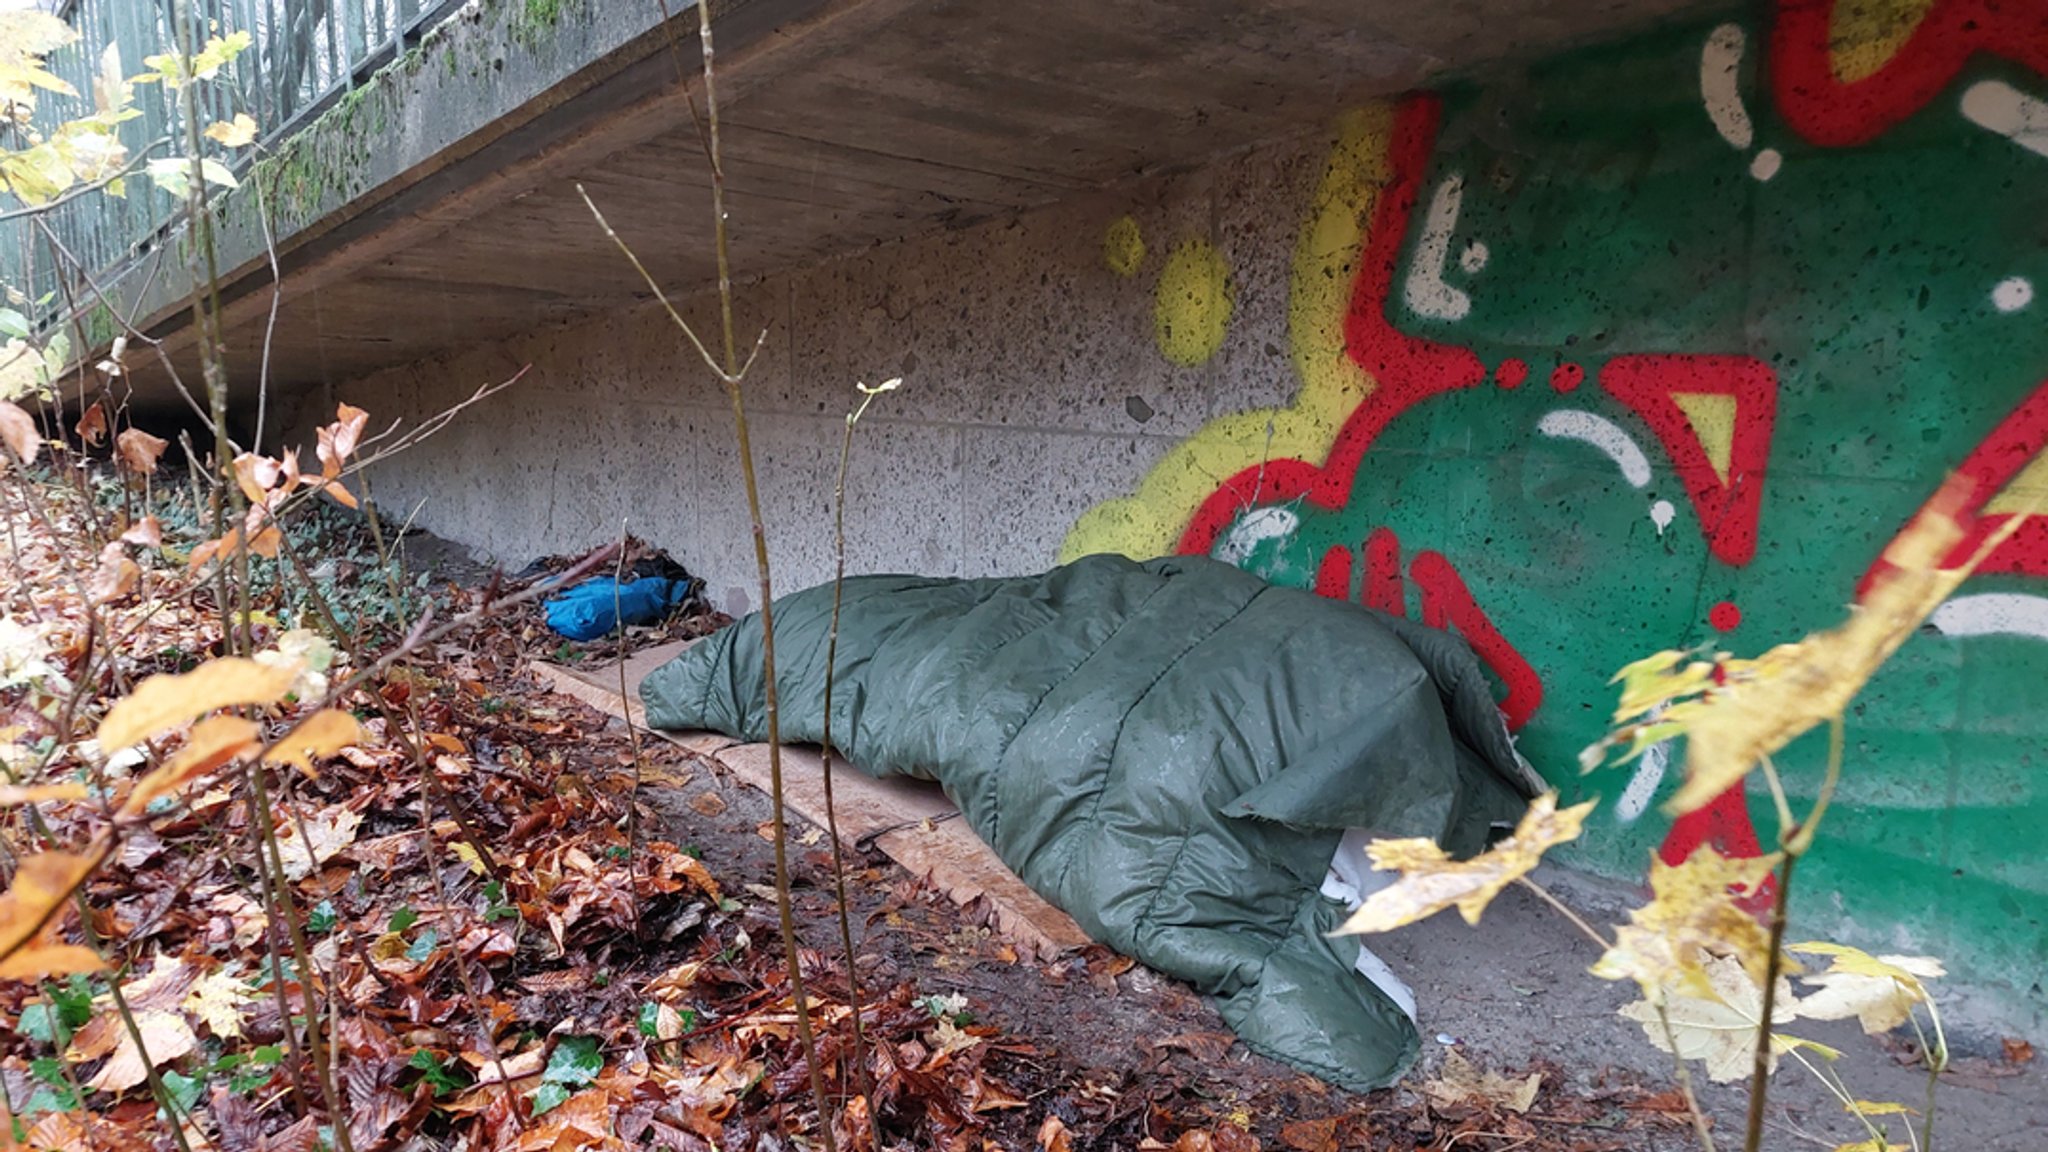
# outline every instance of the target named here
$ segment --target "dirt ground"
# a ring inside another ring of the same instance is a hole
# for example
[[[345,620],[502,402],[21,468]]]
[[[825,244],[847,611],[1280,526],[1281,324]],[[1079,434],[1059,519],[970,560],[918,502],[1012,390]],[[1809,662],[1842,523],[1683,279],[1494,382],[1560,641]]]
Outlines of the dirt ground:
[[[1680,1114],[1643,1106],[1671,1103],[1672,1067],[1633,1024],[1613,1014],[1630,996],[1584,974],[1597,955],[1591,944],[1528,893],[1510,889],[1475,929],[1447,916],[1379,938],[1374,948],[1417,991],[1424,1042],[1423,1061],[1404,1087],[1361,1097],[1335,1089],[1231,1043],[1227,1027],[1202,999],[1177,982],[1102,954],[1074,956],[1043,966],[1017,960],[974,907],[959,909],[875,851],[851,866],[852,897],[864,978],[879,986],[909,979],[923,995],[965,995],[972,1014],[1035,1050],[1007,1070],[1012,1085],[1029,1085],[1033,1107],[1013,1119],[1028,1130],[1047,1112],[1109,1147],[1135,1148],[1167,1126],[1235,1119],[1270,1147],[1285,1147],[1290,1123],[1341,1118],[1368,1148],[1430,1146],[1417,1086],[1433,1075],[1453,1048],[1481,1069],[1544,1075],[1544,1091],[1530,1117],[1539,1130],[1551,1114],[1562,1147],[1672,1150],[1696,1146]],[[668,839],[701,850],[717,871],[763,887],[772,881],[772,854],[759,828],[771,817],[767,797],[712,763],[663,745],[650,751],[670,780],[642,793]],[[1995,1035],[1958,1036],[1958,1067],[1942,1079],[1938,1133],[1945,1145],[1993,1152],[2035,1152],[2048,1147],[2048,1080],[2039,1064],[2007,1064]],[[1766,1148],[1831,1148],[1864,1135],[1813,1078],[1789,1063],[1776,1075]],[[1823,1027],[1809,1036],[1842,1050],[1842,1077],[1865,1099],[1920,1101],[1925,1074],[1898,1045],[1862,1036],[1851,1025]],[[834,952],[827,842],[798,822],[792,837],[803,847],[793,862],[801,930],[806,946]],[[1552,868],[1544,881],[1595,923],[1621,918],[1625,890]],[[1702,1098],[1724,1143],[1740,1140],[1746,1095],[1701,1081]],[[751,934],[772,942],[774,927],[764,917]]]

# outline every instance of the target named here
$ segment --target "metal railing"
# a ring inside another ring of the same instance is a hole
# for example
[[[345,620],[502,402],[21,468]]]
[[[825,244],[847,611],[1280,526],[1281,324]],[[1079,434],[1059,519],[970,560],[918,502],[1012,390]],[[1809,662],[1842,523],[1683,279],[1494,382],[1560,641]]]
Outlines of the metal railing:
[[[254,41],[219,79],[201,87],[201,119],[208,123],[246,113],[258,122],[260,143],[271,147],[312,121],[330,104],[402,54],[431,28],[462,6],[463,0],[65,0],[56,11],[80,33],[80,40],[50,55],[47,67],[81,93],[77,99],[45,94],[34,116],[38,126],[48,126],[90,111],[94,80],[110,47],[124,76],[142,72],[144,57],[176,51],[176,7],[188,4],[213,36],[247,31]],[[128,264],[158,245],[183,218],[184,203],[143,180],[133,180],[122,198],[95,192],[61,204],[41,219],[86,273],[97,276]],[[62,267],[46,237],[23,221],[14,236],[0,236],[0,281],[36,300],[53,293],[44,315],[64,311]],[[136,117],[121,126],[122,140],[132,155],[185,153],[185,124],[178,97],[157,84],[135,87]],[[244,149],[238,163],[238,176],[255,151]]]

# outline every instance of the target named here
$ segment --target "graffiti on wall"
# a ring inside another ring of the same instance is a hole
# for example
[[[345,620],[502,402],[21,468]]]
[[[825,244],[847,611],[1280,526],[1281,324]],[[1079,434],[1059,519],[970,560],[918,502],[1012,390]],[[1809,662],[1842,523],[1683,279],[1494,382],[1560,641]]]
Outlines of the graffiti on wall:
[[[1586,847],[1592,864],[1638,869],[1647,849],[1677,860],[1703,842],[1740,855],[1759,852],[1771,814],[1738,789],[1672,825],[1650,814],[1670,789],[1667,749],[1581,779],[1575,754],[1604,730],[1615,667],[1658,648],[1712,644],[1749,652],[1830,624],[1948,470],[1976,480],[1962,555],[2048,488],[2048,284],[2048,0],[1784,0],[1751,16],[1577,52],[1497,86],[1456,86],[1345,116],[1293,251],[1287,336],[1300,389],[1292,405],[1219,419],[1166,455],[1131,496],[1095,507],[1073,529],[1064,552],[1209,553],[1282,581],[1417,618],[1463,634],[1498,678],[1501,704],[1527,755],[1569,794],[1605,796],[1614,825]],[[1996,946],[2015,963],[2048,960],[2048,863],[2028,847],[2048,810],[2048,717],[2027,702],[2048,674],[2048,522],[2033,521],[2010,539],[1873,684],[1851,716],[1856,782],[1838,803],[1817,869],[1872,895],[1870,912],[1944,940],[1957,926],[2007,922]],[[1795,744],[1784,766],[1795,791],[1816,785],[1820,749]],[[1207,330],[1161,351],[1214,349]]]

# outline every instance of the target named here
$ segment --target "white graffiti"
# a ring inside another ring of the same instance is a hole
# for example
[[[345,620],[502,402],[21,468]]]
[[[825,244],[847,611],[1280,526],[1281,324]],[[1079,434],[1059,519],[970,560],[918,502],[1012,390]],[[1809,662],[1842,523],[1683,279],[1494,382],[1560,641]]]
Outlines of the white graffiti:
[[[1659,742],[1646,750],[1639,759],[1635,773],[1616,802],[1616,819],[1624,824],[1632,823],[1646,812],[1665,776],[1671,752],[1670,742]]]
[[[1658,499],[1651,504],[1649,514],[1660,538],[1675,519],[1676,509],[1670,500]]]
[[[1538,424],[1538,432],[1553,438],[1575,440],[1591,445],[1614,461],[1631,487],[1642,489],[1652,478],[1651,467],[1643,451],[1625,431],[1608,419],[1582,410],[1564,409],[1547,413]]]
[[[2025,277],[2013,276],[2000,281],[1992,290],[1990,297],[1994,307],[2002,313],[2012,313],[2025,308],[2034,299],[2034,286]]]
[[[2035,153],[2048,157],[2048,101],[2025,93],[2003,81],[1985,80],[1972,85],[1962,94],[1960,111],[1966,119]]]
[[[1742,28],[1731,23],[1716,27],[1709,36],[1702,51],[1700,70],[1700,89],[1707,113],[1717,131],[1730,146],[1739,150],[1749,149],[1754,137],[1753,125],[1739,92],[1740,69],[1747,39]]]
[[[1930,621],[1944,635],[1955,637],[1993,635],[2016,635],[2048,641],[2048,597],[2007,593],[1984,593],[1952,598],[1935,610]]]
[[[1782,166],[1783,157],[1779,151],[1773,148],[1765,148],[1758,151],[1752,159],[1750,170],[1752,177],[1759,181],[1767,181],[1775,176]]]
[[[1299,516],[1288,508],[1268,507],[1254,510],[1236,523],[1212,551],[1213,558],[1239,567],[1263,541],[1284,539],[1292,535],[1299,526]]]
[[[1444,273],[1462,202],[1462,175],[1454,173],[1446,177],[1435,189],[1403,290],[1405,306],[1419,315],[1445,321],[1460,321],[1470,312],[1471,302],[1468,294],[1445,281]]]

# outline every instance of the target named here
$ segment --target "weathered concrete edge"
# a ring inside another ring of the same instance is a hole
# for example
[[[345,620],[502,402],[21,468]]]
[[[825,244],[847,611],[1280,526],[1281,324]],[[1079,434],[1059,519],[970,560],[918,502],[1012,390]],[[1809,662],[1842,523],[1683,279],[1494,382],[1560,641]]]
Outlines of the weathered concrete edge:
[[[591,0],[474,0],[253,167],[241,186],[213,200],[213,231],[223,307],[271,283],[261,209],[268,200],[280,271],[287,275],[323,254],[401,218],[420,215],[441,198],[502,166],[507,150],[527,155],[575,133],[592,118],[676,80],[676,67],[657,4],[604,4]],[[142,331],[164,340],[184,335],[193,287],[188,234],[182,230],[165,246],[134,261],[106,288],[117,309]],[[730,0],[720,20],[725,45],[741,46],[816,0]],[[681,18],[695,11],[695,0],[671,0],[686,69],[698,63],[694,26]],[[112,317],[96,310],[85,326],[89,343],[102,347],[114,334]],[[575,114],[536,121],[573,102]]]

